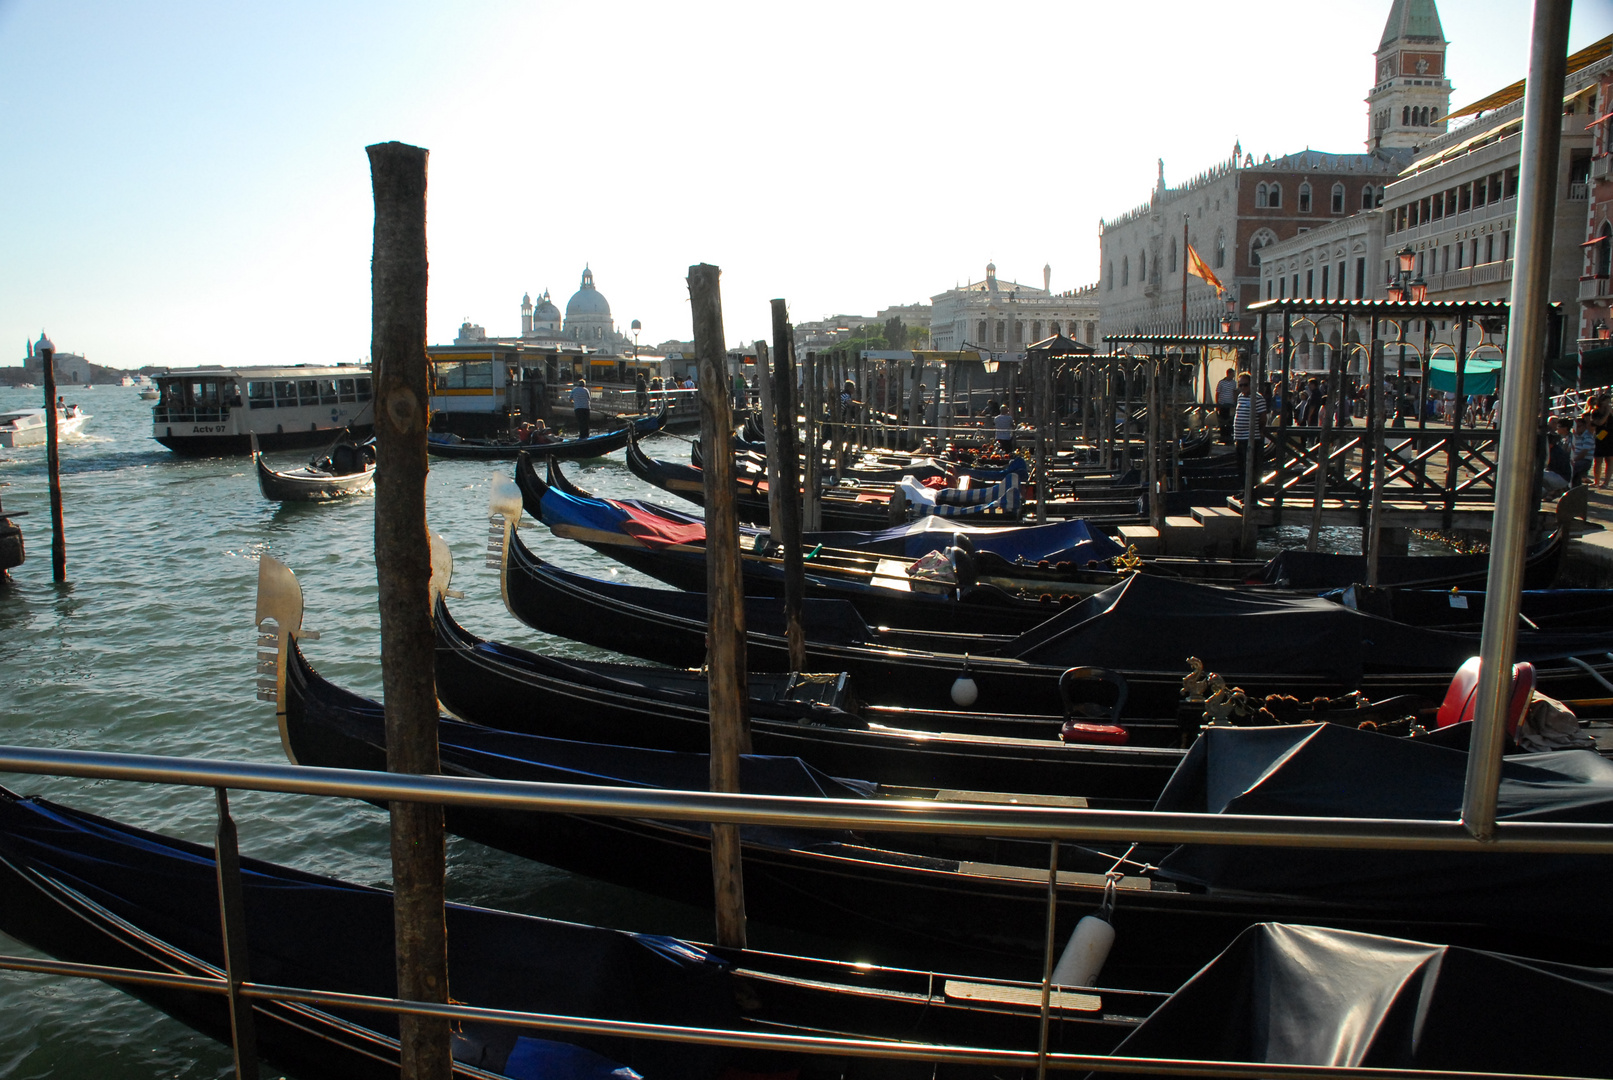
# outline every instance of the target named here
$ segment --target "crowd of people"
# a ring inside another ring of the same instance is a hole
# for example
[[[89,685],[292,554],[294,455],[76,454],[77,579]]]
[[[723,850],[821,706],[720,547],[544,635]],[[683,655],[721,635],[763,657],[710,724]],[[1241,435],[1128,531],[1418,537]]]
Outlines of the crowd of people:
[[[1604,392],[1575,415],[1555,417],[1549,437],[1544,482],[1549,493],[1557,493],[1582,483],[1605,489],[1613,483],[1613,400]]]

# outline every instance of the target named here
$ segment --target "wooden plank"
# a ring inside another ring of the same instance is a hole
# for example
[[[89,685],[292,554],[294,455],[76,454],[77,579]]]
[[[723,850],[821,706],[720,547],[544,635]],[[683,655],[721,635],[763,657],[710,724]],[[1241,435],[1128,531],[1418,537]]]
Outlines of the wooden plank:
[[[1005,864],[996,864],[961,860],[958,864],[958,872],[965,875],[1043,882],[1047,880],[1047,872],[1039,868]],[[1059,870],[1057,879],[1060,886],[1085,886],[1102,888],[1109,879],[1103,874]],[[1152,891],[1152,880],[1146,877],[1124,876],[1116,884],[1117,888],[1136,891]]]
[[[981,1004],[997,1004],[1040,1009],[1042,1004],[1041,987],[1013,986],[949,979],[944,982],[944,995],[949,1000]],[[1054,989],[1049,996],[1050,1008],[1068,1011],[1102,1012],[1101,996]]]

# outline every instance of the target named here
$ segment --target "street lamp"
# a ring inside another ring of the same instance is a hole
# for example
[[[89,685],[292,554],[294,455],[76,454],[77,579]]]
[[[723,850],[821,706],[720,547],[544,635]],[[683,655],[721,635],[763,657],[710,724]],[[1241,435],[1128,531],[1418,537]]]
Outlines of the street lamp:
[[[996,374],[999,363],[994,352],[988,348],[963,341],[959,347],[973,349],[981,354],[981,363],[986,374]]]
[[[1238,300],[1230,290],[1223,293],[1224,311],[1221,320],[1221,328],[1224,335],[1233,335],[1239,327],[1240,320],[1238,314]]]
[[[1388,299],[1393,302],[1400,302],[1407,299],[1411,289],[1410,276],[1415,260],[1415,251],[1408,245],[1397,253],[1398,271],[1393,281],[1388,284],[1386,291]],[[1424,286],[1424,297],[1426,297],[1426,286]]]
[[[630,327],[634,336],[634,351],[633,355],[635,363],[637,358],[639,336],[642,326],[639,320],[635,319],[631,321]]]

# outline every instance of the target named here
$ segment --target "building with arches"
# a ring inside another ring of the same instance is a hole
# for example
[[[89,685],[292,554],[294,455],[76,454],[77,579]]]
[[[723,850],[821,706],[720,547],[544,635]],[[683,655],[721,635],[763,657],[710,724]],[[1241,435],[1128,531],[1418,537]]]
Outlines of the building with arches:
[[[1096,344],[1100,318],[1097,284],[1057,294],[1051,291],[1051,266],[1044,264],[1042,288],[998,280],[996,264],[988,262],[984,278],[933,296],[930,319],[931,348],[941,351],[955,351],[968,345],[1010,356],[1024,354],[1027,345],[1057,333],[1084,344]]]
[[[1446,42],[1434,0],[1394,0],[1375,57],[1375,82],[1367,98],[1369,122],[1367,149],[1419,147],[1446,133],[1452,85],[1445,76]]]

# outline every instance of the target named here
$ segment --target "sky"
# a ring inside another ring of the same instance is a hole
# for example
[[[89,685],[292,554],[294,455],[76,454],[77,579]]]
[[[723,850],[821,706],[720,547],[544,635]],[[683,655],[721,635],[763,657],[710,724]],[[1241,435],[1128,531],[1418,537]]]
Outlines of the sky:
[[[1367,92],[1389,0],[1227,6],[1159,0],[1141,6],[1073,0],[978,3],[533,2],[208,2],[0,0],[0,347],[0,365],[22,363],[26,342],[47,330],[57,348],[108,366],[353,362],[369,355],[369,266],[373,209],[365,145],[394,139],[428,148],[429,341],[449,343],[465,318],[500,336],[518,333],[521,294],[549,291],[562,310],[589,264],[620,328],[641,319],[643,344],[691,337],[687,268],[702,261],[720,266],[728,344],[770,336],[770,299],[786,297],[796,322],[920,301],[985,273],[1040,286],[1045,263],[1059,292],[1097,279],[1098,223],[1148,200],[1160,157],[1171,184],[1230,157],[1235,140],[1254,155],[1364,149]],[[1456,107],[1523,77],[1531,9],[1524,0],[1448,0],[1440,6]],[[1613,32],[1613,0],[1579,0],[1570,34],[1571,51]]]

